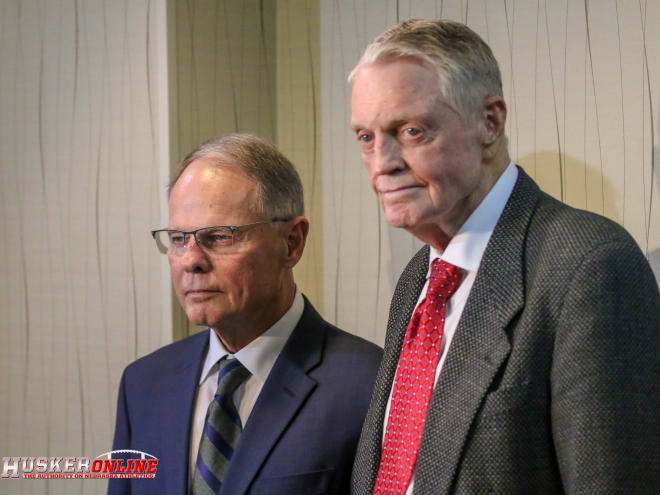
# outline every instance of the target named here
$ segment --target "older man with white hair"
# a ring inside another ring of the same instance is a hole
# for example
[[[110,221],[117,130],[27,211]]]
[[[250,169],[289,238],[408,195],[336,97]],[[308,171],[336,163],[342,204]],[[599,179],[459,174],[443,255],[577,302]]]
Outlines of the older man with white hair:
[[[657,493],[660,486],[660,297],[652,272],[635,242],[620,226],[600,216],[573,209],[542,192],[523,170],[510,162],[504,130],[507,113],[498,65],[488,45],[463,24],[440,20],[416,20],[400,23],[379,36],[366,50],[352,74],[352,125],[375,193],[390,224],[406,230],[426,244],[407,265],[394,292],[386,337],[385,352],[359,445],[353,475],[352,494],[447,494]]]

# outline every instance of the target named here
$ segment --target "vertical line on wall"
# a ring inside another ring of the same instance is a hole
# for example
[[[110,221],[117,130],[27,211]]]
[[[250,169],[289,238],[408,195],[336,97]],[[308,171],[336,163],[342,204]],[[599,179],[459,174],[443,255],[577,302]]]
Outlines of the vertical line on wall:
[[[271,79],[273,72],[268,54],[266,39],[266,33],[264,19],[265,8],[264,4],[264,0],[259,0],[259,9],[260,33],[263,57],[265,67],[266,91],[268,99],[268,108],[275,109],[270,112],[270,128],[272,129],[274,142],[277,142],[278,138],[277,134],[276,115],[276,107],[273,103],[272,83]]]
[[[44,117],[43,113],[44,91],[44,59],[45,43],[44,14],[45,6],[43,4],[39,6],[38,22],[40,42],[39,45],[39,72],[38,95],[37,111],[38,111],[38,140],[41,181],[42,206],[45,212],[51,211],[47,195],[45,166],[44,143]],[[44,357],[50,354],[50,352],[44,352],[44,348],[48,348],[49,344],[47,339],[41,338],[39,340],[41,368],[42,372],[40,379],[42,386],[48,387],[48,368],[45,364]],[[48,260],[48,280],[45,284],[43,280],[45,270],[40,270],[40,285],[45,288],[53,279],[53,270],[52,261],[49,256],[43,256],[39,261]],[[51,224],[47,213],[45,215],[45,229],[48,240],[53,238],[51,231]],[[56,307],[53,303],[53,291],[48,291],[48,296],[52,308]],[[46,401],[46,406],[45,411],[50,411],[50,393]],[[47,425],[46,434],[47,440],[50,436]],[[51,415],[45,414],[46,418]],[[50,421],[46,420],[46,425]]]
[[[546,39],[548,51],[548,57],[550,69],[551,83],[556,129],[557,146],[559,161],[560,191],[560,199],[564,202],[564,188],[565,190],[561,140],[560,136],[556,93],[552,60],[552,56],[550,40],[550,32],[548,19],[547,0],[544,0],[544,11],[546,35]]]
[[[341,260],[340,254],[341,244],[340,240],[341,236],[341,219],[343,215],[343,187],[340,190],[340,197],[338,202],[336,198],[335,176],[332,170],[330,176],[330,188],[333,198],[333,204],[339,205],[339,208],[333,208],[333,221],[335,229],[335,242],[336,246],[335,255],[334,300],[334,324],[339,324],[339,288]],[[344,52],[342,44],[343,38],[341,13],[339,10],[339,1],[335,0],[332,11],[333,17],[330,25],[337,26],[338,30],[337,37],[340,46],[339,53],[341,71],[344,72],[345,63]],[[340,177],[338,182],[343,186],[343,181],[345,166],[345,159],[340,169]],[[342,105],[346,100],[346,84],[342,84]],[[346,151],[345,140],[341,139],[342,153],[342,157],[346,158]]]
[[[538,181],[537,174],[537,106],[538,66],[538,48],[539,28],[540,6],[540,0],[537,0],[536,17],[535,47],[534,58],[534,82],[533,101],[534,99],[533,108],[533,119],[534,123],[533,134],[533,143],[534,151],[533,155],[534,173],[534,178]]]
[[[9,362],[9,356],[12,352],[11,339],[10,335],[3,334],[2,354],[0,354],[0,360],[3,364],[3,366],[7,366]],[[6,31],[5,19],[9,17],[4,10],[9,7],[6,2],[0,2],[0,39],[5,39]],[[3,189],[7,186],[4,180],[0,185],[0,212],[7,212],[7,199]],[[11,387],[11,378],[9,373],[4,373],[1,380],[3,389],[7,390],[9,396]],[[0,427],[3,434],[10,432],[10,418],[9,414],[3,414],[4,420]],[[0,227],[4,233],[8,230],[7,223],[7,214],[0,215],[2,222]],[[3,290],[3,295],[10,292],[8,280],[2,280]],[[0,259],[9,259],[6,255],[6,247],[4,243],[0,250]],[[4,55],[4,50],[0,49],[0,56]],[[6,63],[4,57],[1,57],[3,65]],[[2,153],[5,157],[7,154],[3,149]],[[49,420],[49,415],[47,415],[47,423]],[[47,429],[47,436],[50,432]],[[7,315],[4,320],[7,321]]]
[[[621,52],[621,36],[618,4],[618,0],[615,0],[615,7],[617,30],[618,51],[619,59],[620,91],[621,102],[622,134],[623,160],[623,187],[622,210],[622,223],[625,227],[626,197],[626,173],[627,169],[626,164],[626,135],[624,98],[623,83],[622,50]]]
[[[240,118],[244,119],[245,116],[243,111],[247,107],[243,105],[242,97],[248,92],[243,91],[247,84],[244,81],[247,74],[244,68],[244,61],[248,56],[245,54],[246,46],[245,38],[246,34],[246,23],[247,17],[245,13],[245,1],[241,2],[240,21],[241,30],[240,51],[238,74],[241,82],[237,87],[237,101],[240,105],[237,109],[237,114]],[[236,131],[244,131],[241,121],[239,121]]]
[[[318,131],[317,126],[317,114],[318,112],[316,98],[316,92],[314,70],[314,57],[311,38],[311,24],[310,20],[312,15],[310,2],[307,2],[306,24],[307,38],[307,48],[309,60],[309,73],[311,81],[311,95],[312,103],[311,107],[312,111],[313,146],[312,151],[312,192],[311,196],[314,197],[316,190],[316,181],[318,164],[317,161],[317,148],[318,144],[317,135]]]
[[[593,60],[591,46],[591,40],[589,22],[588,0],[584,0],[585,15],[587,42],[588,52],[592,85],[594,96],[594,104],[596,120],[596,125],[598,140],[600,166],[601,188],[601,214],[604,214],[604,205],[605,203],[604,198],[605,194],[603,168],[602,151],[598,106],[598,101],[596,89],[595,76],[593,64]],[[585,101],[586,99],[586,93],[585,95]]]
[[[110,344],[107,321],[107,312],[105,302],[104,279],[101,261],[101,247],[99,210],[101,163],[101,153],[104,127],[105,123],[104,113],[105,105],[105,86],[106,70],[108,57],[107,46],[108,48],[107,35],[106,2],[104,1],[102,5],[102,19],[104,28],[103,33],[103,61],[101,71],[101,77],[100,120],[96,158],[95,198],[94,205],[95,232],[96,254],[96,262],[99,281],[102,325],[103,329],[106,372],[106,386],[109,391],[110,387],[110,354],[109,350]],[[112,410],[110,405],[109,416],[112,417]]]
[[[488,9],[487,2],[483,1],[484,13],[484,18],[486,30],[486,34],[487,42],[489,45],[491,41],[490,38],[490,34],[488,18]]]
[[[42,197],[45,207],[47,204],[46,198],[44,145],[43,136],[44,128],[43,115],[43,103],[44,81],[44,30],[41,21],[42,17],[40,9],[39,20],[40,52],[39,61],[39,72],[38,95],[37,112],[38,110],[38,138],[39,154],[41,181],[41,189]]]
[[[134,244],[132,240],[133,223],[131,214],[132,210],[133,196],[133,182],[130,176],[135,168],[130,163],[135,155],[134,150],[134,139],[135,133],[129,132],[129,153],[127,181],[126,186],[128,190],[127,212],[127,244],[130,280],[131,296],[131,300],[133,307],[132,320],[135,338],[135,352],[138,353],[138,328],[139,310],[137,302],[137,295]],[[128,69],[128,77],[131,78],[133,74],[131,52],[128,48],[128,35],[125,38],[126,58]],[[131,104],[128,111],[132,114],[136,107],[133,103],[134,92],[132,83],[129,87],[129,100]],[[125,0],[125,14],[124,19],[126,31],[128,33],[128,0]],[[129,122],[133,123],[132,117]]]
[[[291,13],[290,4],[287,2],[286,14],[282,18],[287,22],[285,31],[287,37],[286,44],[288,51],[288,60],[290,65],[293,60],[293,52],[292,50],[293,44],[291,40],[291,27],[294,23],[291,22]],[[295,128],[293,123],[295,114],[293,87],[290,79],[287,88],[289,93],[288,97],[289,109],[288,116],[291,122],[288,127]],[[286,146],[294,149],[293,143],[286,143]]]
[[[190,106],[191,116],[190,120],[191,126],[191,136],[199,136],[199,99],[198,90],[199,86],[197,66],[197,52],[195,44],[197,30],[196,27],[196,0],[188,0],[187,4],[189,13],[190,27],[190,40],[191,86],[190,97],[191,101]],[[194,146],[191,142],[190,144]]]
[[[653,198],[653,188],[655,173],[656,150],[654,115],[652,90],[648,60],[646,38],[646,22],[648,18],[647,11],[647,3],[645,2],[644,12],[642,16],[641,2],[640,5],[640,15],[642,19],[643,53],[644,57],[644,64],[646,71],[646,83],[649,94],[649,112],[650,122],[651,144],[651,176],[649,188],[648,218],[646,224],[646,241],[645,252],[648,257],[650,231],[651,225]],[[645,178],[643,166],[642,168],[642,173]]]
[[[80,77],[80,11],[79,0],[74,0],[75,24],[75,52],[74,75],[74,97],[72,126],[71,143],[71,149],[74,150],[75,130],[75,116],[77,112],[78,94],[78,81]],[[76,365],[77,377],[80,400],[80,412],[81,442],[80,451],[84,452],[86,441],[85,412],[84,390],[82,378],[82,373],[80,340],[74,337],[75,343]],[[70,208],[71,201],[67,202]]]
[[[642,168],[643,201],[644,226],[645,234],[645,246],[644,251],[648,257],[648,250],[649,238],[647,229],[647,225],[646,196],[646,176],[645,172],[646,156],[646,121],[644,117],[644,110],[646,106],[646,44],[645,21],[645,13],[642,11],[641,0],[637,0],[640,14],[640,23],[642,31],[642,53],[641,90],[642,100],[641,104],[642,110],[642,145],[641,149],[642,155]],[[651,123],[653,119],[653,115],[651,113]]]
[[[519,157],[518,121],[517,114],[515,74],[514,68],[513,43],[513,30],[515,19],[515,0],[514,3],[514,8],[511,14],[511,28],[509,25],[509,15],[507,7],[507,0],[503,0],[507,31],[507,38],[509,49],[510,70],[511,88],[511,97],[513,113],[513,118],[511,119],[515,124],[516,146],[516,151],[515,156]],[[510,124],[511,127],[514,124]]]
[[[229,17],[227,14],[227,0],[225,0],[222,4],[223,11],[225,15],[225,35],[227,50],[227,60],[229,60],[229,77],[231,92],[232,109],[234,112],[234,131],[238,131],[238,101],[236,97],[236,85],[234,81],[234,72],[231,45],[231,36],[229,36]]]
[[[563,141],[566,146],[566,132],[567,108],[567,77],[568,69],[567,65],[568,49],[568,23],[569,19],[568,12],[569,12],[568,5],[568,0],[565,1],[565,19],[564,42],[563,78],[563,100],[562,141]],[[563,163],[566,164],[566,147],[565,145],[563,152]]]
[[[47,392],[45,410],[50,412],[46,416],[45,426],[46,432],[46,456],[51,457],[52,434],[51,430],[53,422],[52,406],[53,400],[53,373],[49,372],[46,376],[45,384]],[[62,18],[61,9],[55,9],[58,13],[57,46],[57,60],[56,67],[60,68]],[[61,216],[60,199],[58,195],[57,179],[54,182],[54,192],[55,200],[53,201],[54,209]],[[52,281],[56,278],[53,275],[54,259],[56,259],[55,248],[49,249],[49,268]],[[49,239],[53,240],[53,245],[55,240],[62,230],[63,223],[60,217],[60,228],[56,229],[56,234],[52,234],[49,229]],[[50,361],[44,368],[50,371],[52,366],[53,354],[51,351],[46,354],[50,357]],[[55,115],[59,119],[60,113],[59,98],[56,98],[55,111]],[[59,170],[58,158],[53,158],[52,160],[55,170]],[[56,78],[56,86],[55,95],[59,96],[59,78]],[[59,143],[59,128],[55,130],[56,142]],[[52,295],[51,302],[55,299]],[[52,223],[49,220],[48,225]],[[52,307],[55,307],[54,301]]]
[[[218,97],[216,88],[219,88],[218,79],[218,72],[221,66],[218,62],[219,51],[218,48],[218,31],[217,27],[219,26],[219,8],[217,2],[213,3],[214,11],[214,21],[213,25],[217,28],[213,30],[213,40],[212,44],[213,48],[213,88],[211,105],[213,109],[213,114],[212,118],[213,122],[213,129],[219,129],[218,120],[222,113],[218,109]],[[211,136],[207,136],[202,139],[205,139]]]
[[[19,234],[20,252],[21,268],[22,272],[24,313],[25,331],[24,347],[23,351],[24,357],[24,361],[23,374],[24,378],[23,387],[23,417],[27,418],[27,393],[29,381],[30,360],[29,347],[29,343],[31,336],[29,297],[28,298],[29,287],[27,272],[25,245],[24,238],[24,219],[19,220]],[[23,195],[21,194],[19,198],[19,204],[23,204]],[[17,184],[17,191],[21,190],[19,184]]]
[[[23,316],[25,327],[25,331],[23,351],[23,418],[26,418],[28,410],[27,399],[30,366],[29,343],[31,335],[28,290],[28,283],[26,258],[24,236],[25,210],[21,212],[19,223],[19,231],[20,261],[22,278]],[[24,77],[22,60],[24,60],[22,40],[21,36],[23,15],[22,5],[19,1],[18,6],[18,36],[16,49],[17,55],[16,60],[21,69],[16,71],[14,78],[15,88],[20,88],[24,90],[22,83]],[[18,194],[18,204],[22,205],[24,201],[24,191],[22,187],[25,181],[19,179],[18,174],[15,174],[16,186],[16,190]],[[20,115],[20,102],[17,97],[14,103],[16,109],[14,115]],[[24,96],[23,92],[20,96]],[[18,142],[18,135],[16,139]]]

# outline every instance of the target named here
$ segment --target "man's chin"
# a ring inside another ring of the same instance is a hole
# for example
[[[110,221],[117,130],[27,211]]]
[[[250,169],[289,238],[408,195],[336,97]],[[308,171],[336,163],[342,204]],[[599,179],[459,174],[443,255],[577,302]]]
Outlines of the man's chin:
[[[407,230],[414,229],[417,223],[413,215],[410,214],[410,212],[401,208],[392,209],[385,210],[385,215],[387,220],[390,225],[396,228],[406,229]]]
[[[199,326],[210,326],[208,315],[201,309],[192,305],[192,307],[186,307],[185,310],[188,319],[191,324]]]

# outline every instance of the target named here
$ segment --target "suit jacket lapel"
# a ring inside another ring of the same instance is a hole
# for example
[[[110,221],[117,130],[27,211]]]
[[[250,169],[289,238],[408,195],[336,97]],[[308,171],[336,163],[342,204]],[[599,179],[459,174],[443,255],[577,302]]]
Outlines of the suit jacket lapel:
[[[442,371],[431,399],[415,473],[415,494],[437,494],[450,492],[470,428],[494,378],[510,353],[510,342],[505,328],[524,305],[523,259],[526,229],[538,198],[538,186],[519,168],[519,178],[488,244]]]
[[[325,339],[325,332],[321,332],[322,319],[305,298],[305,309],[299,322],[274,365],[261,391],[246,425],[238,446],[232,457],[232,461],[222,485],[220,495],[232,495],[245,493],[254,479],[273,448],[317,384],[307,373],[321,361],[322,351]]]
[[[425,246],[413,257],[397,284],[391,305],[383,357],[377,376],[369,410],[366,417],[361,436],[354,466],[353,479],[354,493],[372,493],[380,463],[383,433],[383,423],[387,403],[397,367],[406,330],[425,282],[428,269],[429,247]]]
[[[190,455],[190,440],[192,416],[196,400],[196,395],[202,366],[208,345],[208,332],[202,332],[185,349],[169,376],[164,376],[162,381],[164,389],[161,395],[163,399],[163,411],[169,412],[159,416],[160,433],[162,444],[162,451],[166,457],[159,460],[159,467],[157,476],[163,476],[164,480],[165,493],[173,495],[188,492],[188,471]]]

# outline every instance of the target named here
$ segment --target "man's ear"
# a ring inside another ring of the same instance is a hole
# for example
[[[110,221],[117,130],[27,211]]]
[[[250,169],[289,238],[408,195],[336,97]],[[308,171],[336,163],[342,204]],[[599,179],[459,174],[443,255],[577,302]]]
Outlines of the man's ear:
[[[489,146],[496,142],[500,137],[504,135],[507,112],[507,108],[504,99],[500,96],[489,96],[484,101],[482,109],[482,120],[481,122],[483,134],[483,146]]]
[[[285,238],[287,250],[285,260],[285,265],[289,268],[293,268],[298,262],[302,256],[306,244],[306,240],[309,230],[309,221],[303,216],[299,216],[288,221],[284,228]]]

